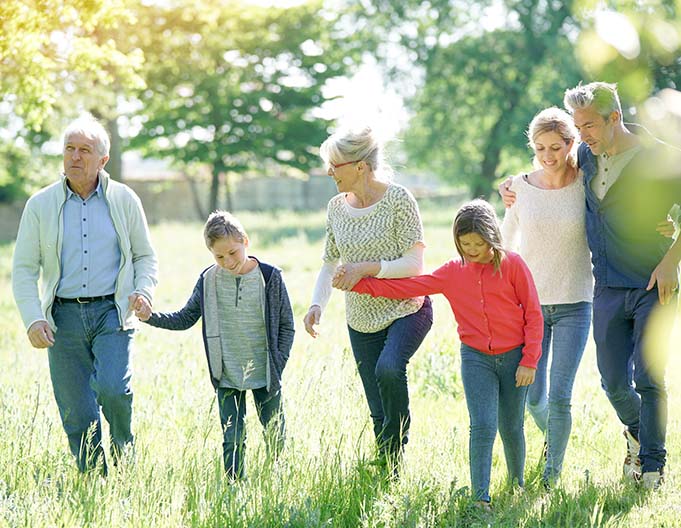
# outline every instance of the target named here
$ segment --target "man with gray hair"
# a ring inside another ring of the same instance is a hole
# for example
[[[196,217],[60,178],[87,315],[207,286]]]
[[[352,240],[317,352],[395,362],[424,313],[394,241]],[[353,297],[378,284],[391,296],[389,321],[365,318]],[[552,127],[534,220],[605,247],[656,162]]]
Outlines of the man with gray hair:
[[[132,399],[130,359],[135,308],[150,305],[157,278],[157,259],[150,243],[148,226],[140,200],[129,187],[110,179],[104,167],[109,158],[110,139],[103,126],[90,115],[85,115],[70,124],[63,134],[63,173],[60,180],[40,190],[27,201],[18,230],[13,261],[12,280],[13,292],[32,347],[47,348],[52,386],[64,429],[80,472],[95,468],[101,456],[103,471],[107,469],[101,442],[100,406],[110,426],[112,453],[115,464],[134,438],[131,429]]]

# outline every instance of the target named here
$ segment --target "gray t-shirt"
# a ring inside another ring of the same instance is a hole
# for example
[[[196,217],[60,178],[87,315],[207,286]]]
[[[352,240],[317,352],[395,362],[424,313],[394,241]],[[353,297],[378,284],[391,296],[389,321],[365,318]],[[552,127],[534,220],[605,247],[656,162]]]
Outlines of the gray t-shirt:
[[[220,327],[223,365],[220,387],[247,390],[265,387],[267,383],[267,368],[268,364],[267,341],[264,314],[264,281],[258,265],[253,270],[243,275],[233,275],[221,268],[217,270],[216,282],[217,286],[218,323]]]

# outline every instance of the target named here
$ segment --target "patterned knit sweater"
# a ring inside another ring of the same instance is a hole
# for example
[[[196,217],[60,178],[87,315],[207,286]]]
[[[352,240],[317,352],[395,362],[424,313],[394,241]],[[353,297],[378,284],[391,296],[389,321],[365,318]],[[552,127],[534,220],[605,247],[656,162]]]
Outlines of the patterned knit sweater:
[[[393,183],[389,186],[384,195],[369,214],[359,217],[350,216],[345,194],[337,195],[329,201],[327,211],[326,242],[323,257],[325,261],[334,261],[340,259],[344,262],[351,263],[366,261],[394,260],[399,258],[417,242],[423,242],[423,228],[417,204],[414,198],[406,188]],[[423,302],[423,297],[401,300],[394,300],[383,298],[373,298],[353,292],[346,292],[346,316],[348,325],[356,331],[367,333],[377,332],[387,327],[396,319],[414,313],[419,310]]]

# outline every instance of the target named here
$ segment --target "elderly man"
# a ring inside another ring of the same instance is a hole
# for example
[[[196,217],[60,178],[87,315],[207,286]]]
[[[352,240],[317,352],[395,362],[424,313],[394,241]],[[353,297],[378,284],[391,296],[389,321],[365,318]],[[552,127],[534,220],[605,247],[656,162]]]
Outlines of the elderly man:
[[[661,237],[656,231],[665,231],[660,223],[681,199],[681,179],[679,175],[680,151],[655,139],[643,130],[634,135],[635,126],[624,125],[616,85],[602,82],[595,82],[566,90],[563,104],[572,115],[582,140],[578,150],[578,165],[583,172],[586,198],[586,235],[591,252],[595,282],[593,309],[593,332],[602,387],[625,428],[627,451],[623,469],[625,476],[655,490],[662,483],[666,458],[665,442],[667,415],[667,398],[664,380],[659,374],[665,367],[653,362],[662,355],[650,351],[646,332],[650,315],[659,306],[676,300],[678,290],[678,268],[681,257],[681,240]],[[515,193],[508,192],[505,182],[499,187],[505,203],[509,206]]]
[[[109,424],[114,464],[133,439],[131,428],[132,400],[130,358],[133,335],[133,310],[151,304],[152,291],[157,281],[157,260],[149,239],[149,232],[141,202],[130,188],[111,179],[103,169],[109,158],[110,141],[107,133],[99,122],[87,114],[70,124],[64,132],[63,153],[64,173],[60,180],[42,189],[28,200],[22,215],[15,247],[12,278],[14,296],[31,343],[36,348],[48,348],[50,374],[55,397],[71,451],[75,455],[80,472],[95,468],[101,456],[104,473],[106,468],[101,441],[100,405]],[[42,278],[39,292],[38,278]]]

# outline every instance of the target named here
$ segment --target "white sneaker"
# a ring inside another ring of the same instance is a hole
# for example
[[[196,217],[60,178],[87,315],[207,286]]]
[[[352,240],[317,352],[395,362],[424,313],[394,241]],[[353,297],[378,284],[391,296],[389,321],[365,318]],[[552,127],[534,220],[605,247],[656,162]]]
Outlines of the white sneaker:
[[[625,429],[624,433],[623,433],[627,442],[627,453],[623,465],[623,473],[625,478],[633,480],[637,482],[641,479],[642,472],[641,467],[641,463],[639,458],[640,444],[638,440],[630,433],[628,429]]]
[[[647,472],[643,473],[641,478],[643,487],[646,489],[654,491],[659,489],[659,488],[664,482],[664,476],[663,469],[657,471]]]

